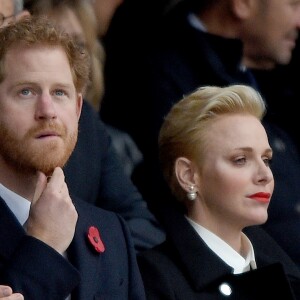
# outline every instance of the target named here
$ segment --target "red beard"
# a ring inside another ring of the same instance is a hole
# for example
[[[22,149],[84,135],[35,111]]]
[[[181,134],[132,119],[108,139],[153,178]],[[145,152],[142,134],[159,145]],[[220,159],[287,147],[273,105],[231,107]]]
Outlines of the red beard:
[[[18,138],[15,133],[4,124],[0,124],[0,154],[6,163],[14,168],[19,172],[25,173],[29,172],[34,173],[38,170],[47,175],[51,175],[55,167],[63,167],[69,158],[76,145],[78,132],[68,133],[65,127],[53,123],[48,121],[45,121],[37,127],[33,128],[21,139]],[[55,132],[61,137],[48,141],[36,138],[39,134],[41,132],[46,130]]]

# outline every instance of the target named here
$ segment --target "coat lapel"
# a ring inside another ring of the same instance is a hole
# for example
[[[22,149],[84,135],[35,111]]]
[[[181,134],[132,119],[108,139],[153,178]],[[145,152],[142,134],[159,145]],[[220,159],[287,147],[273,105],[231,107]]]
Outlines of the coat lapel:
[[[0,233],[1,231],[0,238],[0,256],[8,259],[11,255],[25,234],[25,231],[12,212],[0,196]],[[6,242],[9,240],[9,243]],[[5,245],[5,247],[2,246]]]
[[[94,299],[95,295],[93,293],[99,289],[100,276],[99,269],[101,270],[101,265],[100,267],[102,253],[97,252],[89,241],[88,238],[88,231],[90,226],[96,226],[92,223],[91,218],[86,219],[84,216],[92,216],[87,207],[78,202],[74,201],[77,211],[79,215],[78,221],[76,227],[76,232],[72,242],[68,250],[68,258],[73,265],[79,270],[81,277],[81,281],[79,285],[72,294],[72,299],[77,300]]]
[[[178,252],[179,257],[178,259],[182,260],[182,264],[186,269],[193,285],[196,290],[202,290],[210,283],[227,274],[232,272],[232,268],[225,265],[223,261],[212,251],[206,246],[204,242],[190,225],[183,215],[183,214],[173,209],[169,216],[168,225],[166,225],[166,229],[174,246],[174,250]]]

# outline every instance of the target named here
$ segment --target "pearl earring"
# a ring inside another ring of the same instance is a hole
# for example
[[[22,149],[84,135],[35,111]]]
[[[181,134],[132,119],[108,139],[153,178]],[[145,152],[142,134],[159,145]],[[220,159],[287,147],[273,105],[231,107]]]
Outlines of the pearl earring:
[[[194,201],[197,197],[197,192],[193,190],[195,189],[194,185],[191,185],[189,188],[189,192],[187,192],[187,197],[190,201]]]

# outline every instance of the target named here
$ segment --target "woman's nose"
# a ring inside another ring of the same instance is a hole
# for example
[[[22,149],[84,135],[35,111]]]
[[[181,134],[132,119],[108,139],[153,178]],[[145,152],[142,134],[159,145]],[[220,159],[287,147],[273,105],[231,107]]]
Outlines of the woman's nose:
[[[273,180],[273,174],[270,168],[270,166],[268,166],[263,162],[262,162],[259,167],[258,170],[258,181],[261,182],[269,183],[270,182]]]

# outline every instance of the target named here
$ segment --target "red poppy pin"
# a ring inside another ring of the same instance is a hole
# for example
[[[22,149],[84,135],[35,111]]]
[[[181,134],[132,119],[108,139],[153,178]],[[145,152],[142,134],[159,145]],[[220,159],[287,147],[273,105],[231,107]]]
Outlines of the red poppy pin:
[[[100,237],[100,235],[99,231],[96,227],[92,226],[90,226],[88,232],[88,238],[90,242],[93,246],[96,251],[100,253],[102,253],[105,251],[105,247]]]

